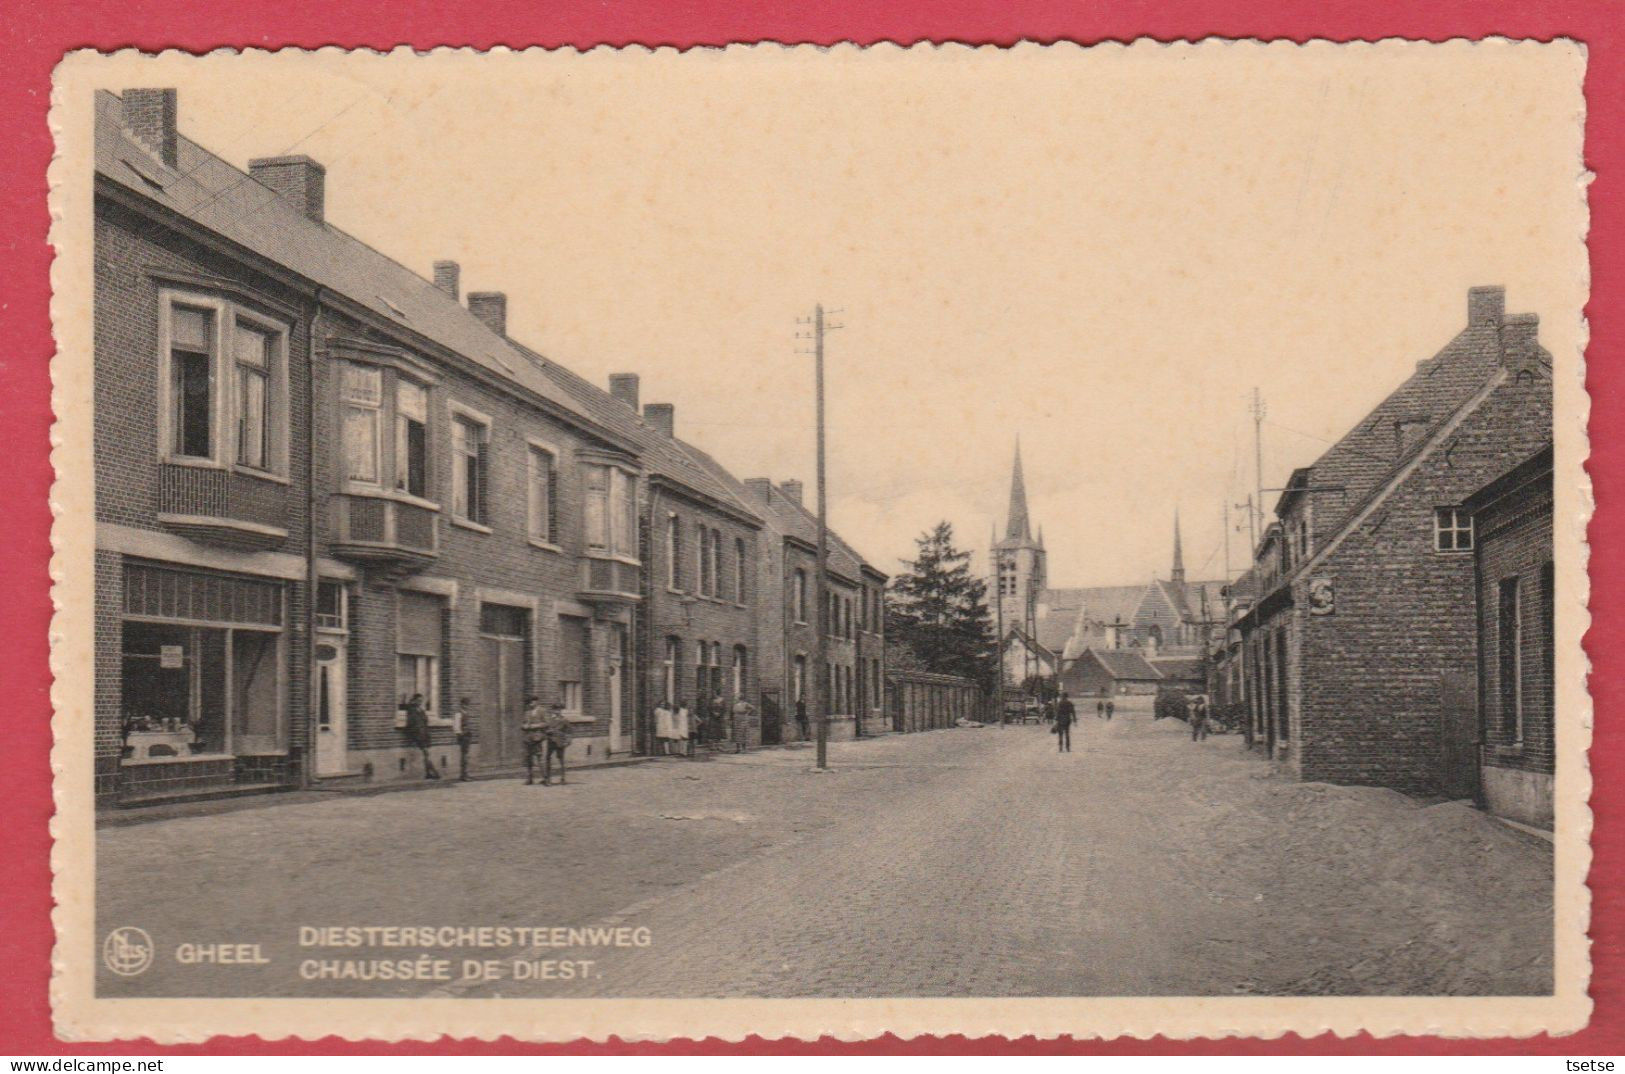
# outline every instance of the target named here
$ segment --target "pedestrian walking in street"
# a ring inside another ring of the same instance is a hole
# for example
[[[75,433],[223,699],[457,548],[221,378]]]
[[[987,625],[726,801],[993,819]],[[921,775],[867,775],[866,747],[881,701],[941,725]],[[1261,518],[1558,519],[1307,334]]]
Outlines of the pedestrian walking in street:
[[[732,709],[732,725],[730,729],[730,737],[734,745],[734,752],[738,753],[743,752],[750,728],[755,715],[755,709],[742,693],[737,698]]]
[[[406,724],[405,731],[409,743],[419,750],[424,768],[424,778],[428,780],[437,780],[441,778],[429,754],[432,743],[427,711],[423,694],[415,693],[405,703]]]
[[[542,725],[545,747],[542,786],[551,786],[554,757],[558,760],[559,784],[566,784],[565,763],[565,752],[572,739],[572,729],[564,714],[564,705],[555,701],[550,707]]]
[[[1113,699],[1107,699],[1105,703],[1105,718],[1109,723],[1113,718],[1115,709],[1115,705]]]
[[[1105,720],[1105,712],[1106,702],[1104,698],[1097,700],[1097,719],[1101,720]]]
[[[811,738],[807,705],[804,697],[797,697],[795,704],[795,717],[799,726],[802,740],[807,741]]]
[[[1059,752],[1071,752],[1071,728],[1076,718],[1075,706],[1064,690],[1055,706],[1053,729],[1057,735]]]
[[[1191,728],[1191,736],[1193,741],[1204,741],[1208,734],[1208,707],[1206,695],[1197,694],[1191,698],[1189,719]]]
[[[536,696],[526,697],[524,714],[521,730],[524,747],[526,775],[525,785],[535,784],[534,772],[542,753],[545,740],[543,716],[539,700]]]
[[[471,781],[469,770],[469,758],[470,748],[473,740],[472,721],[470,713],[471,703],[469,698],[462,697],[453,715],[453,731],[459,751],[459,781]]]

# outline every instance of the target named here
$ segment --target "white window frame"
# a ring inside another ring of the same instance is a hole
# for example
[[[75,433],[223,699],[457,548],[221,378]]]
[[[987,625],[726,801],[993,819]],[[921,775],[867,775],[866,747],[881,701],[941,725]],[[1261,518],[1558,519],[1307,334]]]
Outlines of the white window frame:
[[[290,324],[215,295],[165,287],[159,290],[158,323],[158,455],[164,464],[233,470],[287,484],[289,469],[289,400],[288,393]],[[177,306],[206,310],[211,314],[210,349],[210,453],[206,456],[181,455],[174,450],[175,417],[171,386],[173,374],[173,310]],[[234,344],[237,322],[268,335],[265,469],[237,462],[240,418],[239,385]]]
[[[807,591],[806,581],[807,577],[806,570],[797,567],[792,574],[792,608],[794,621],[798,624],[803,625],[807,623],[806,615]]]
[[[489,513],[491,473],[493,467],[494,423],[489,415],[454,400],[448,400],[448,418],[447,449],[451,463],[451,477],[449,491],[449,518],[453,525],[489,535],[493,530],[488,518],[483,521],[458,511],[459,484],[466,485],[466,471],[462,468],[466,454],[459,456],[457,445],[458,421],[477,428],[484,448],[480,477]],[[465,487],[461,492],[471,510],[477,509],[477,503],[469,495],[470,491]]]
[[[557,486],[560,473],[559,461],[560,453],[556,445],[544,440],[527,437],[527,506],[526,523],[529,542],[534,546],[558,553],[563,550],[553,538],[561,532],[560,521],[551,507],[560,501]],[[536,471],[544,455],[548,470],[548,486],[552,503],[542,505],[548,532],[540,534],[536,533],[537,497]]]
[[[1444,506],[1435,508],[1433,517],[1434,533],[1434,551],[1441,553],[1470,553],[1475,549],[1476,537],[1473,516],[1460,506]],[[1443,541],[1445,533],[1452,534],[1452,547],[1444,547]],[[1451,526],[1443,525],[1447,512],[1450,516]],[[1462,534],[1466,535],[1465,547],[1460,543]]]

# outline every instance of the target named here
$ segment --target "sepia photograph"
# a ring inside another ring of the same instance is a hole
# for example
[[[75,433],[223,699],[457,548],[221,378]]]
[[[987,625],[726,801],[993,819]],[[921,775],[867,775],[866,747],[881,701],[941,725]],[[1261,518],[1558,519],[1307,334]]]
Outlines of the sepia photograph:
[[[622,1038],[797,1033],[1572,1032],[1589,1012],[1586,621],[1584,49],[1568,40],[1298,45],[1213,41],[1181,44],[380,52],[72,53],[57,70],[52,109],[56,444],[56,1023],[64,1037],[193,1040],[216,1032]]]

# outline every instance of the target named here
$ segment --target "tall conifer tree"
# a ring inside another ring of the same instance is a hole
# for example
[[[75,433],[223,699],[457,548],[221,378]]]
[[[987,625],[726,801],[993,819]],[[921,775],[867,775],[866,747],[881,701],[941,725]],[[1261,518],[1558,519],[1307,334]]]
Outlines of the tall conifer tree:
[[[970,553],[955,548],[951,524],[945,521],[916,539],[918,550],[915,560],[904,562],[905,570],[892,578],[887,627],[888,637],[911,650],[927,671],[968,677],[990,689],[996,670],[993,630],[984,581],[971,574]]]

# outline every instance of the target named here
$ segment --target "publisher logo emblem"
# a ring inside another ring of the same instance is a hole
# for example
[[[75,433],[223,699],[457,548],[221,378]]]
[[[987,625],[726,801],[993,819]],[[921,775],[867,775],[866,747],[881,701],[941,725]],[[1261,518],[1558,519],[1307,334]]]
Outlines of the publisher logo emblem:
[[[111,931],[104,940],[103,952],[104,962],[111,971],[122,976],[136,976],[147,970],[153,961],[154,949],[150,936],[142,929],[135,927],[120,927]]]

